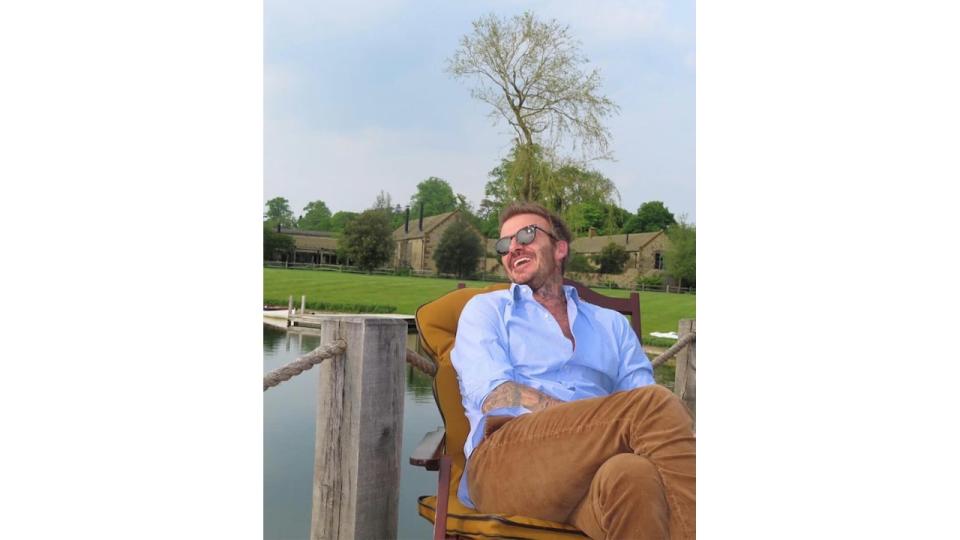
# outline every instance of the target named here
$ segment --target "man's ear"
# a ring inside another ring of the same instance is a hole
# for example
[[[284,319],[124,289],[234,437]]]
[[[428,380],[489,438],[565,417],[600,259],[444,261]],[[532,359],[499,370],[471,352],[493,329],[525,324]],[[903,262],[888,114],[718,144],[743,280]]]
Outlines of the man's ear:
[[[569,245],[567,241],[563,240],[558,240],[556,243],[555,252],[555,256],[558,261],[561,260],[567,256],[569,251]]]

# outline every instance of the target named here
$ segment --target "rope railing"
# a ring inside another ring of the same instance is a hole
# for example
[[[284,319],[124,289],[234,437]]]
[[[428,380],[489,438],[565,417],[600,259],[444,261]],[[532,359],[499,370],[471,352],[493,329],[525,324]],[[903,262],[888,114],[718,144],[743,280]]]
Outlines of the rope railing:
[[[339,339],[332,343],[322,345],[305,355],[292,362],[265,375],[263,379],[263,390],[276,386],[285,381],[311,368],[324,360],[342,353],[346,350],[347,344],[345,340]]]
[[[263,381],[264,391],[281,383],[311,368],[326,359],[346,351],[346,342],[342,340],[337,340],[331,344],[321,345],[306,355],[284,366],[265,375]],[[432,360],[406,348],[406,362],[431,377],[436,376],[437,366]],[[695,341],[696,333],[691,333],[683,336],[678,342],[656,357],[652,362],[653,367],[659,366],[674,356],[687,345]]]
[[[682,337],[673,345],[655,358],[652,362],[652,367],[657,367],[676,355],[682,349],[689,344],[695,342],[696,336],[695,331],[687,334]]]
[[[406,361],[410,364],[424,373],[432,377],[437,373],[437,365],[430,359],[419,354],[407,348],[406,353]]]

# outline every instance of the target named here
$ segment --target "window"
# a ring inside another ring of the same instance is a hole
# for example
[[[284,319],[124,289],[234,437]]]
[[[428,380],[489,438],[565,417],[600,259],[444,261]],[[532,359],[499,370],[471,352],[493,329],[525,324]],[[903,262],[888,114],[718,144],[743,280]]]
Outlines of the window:
[[[661,271],[664,267],[664,261],[661,252],[655,252],[654,257],[654,268]]]

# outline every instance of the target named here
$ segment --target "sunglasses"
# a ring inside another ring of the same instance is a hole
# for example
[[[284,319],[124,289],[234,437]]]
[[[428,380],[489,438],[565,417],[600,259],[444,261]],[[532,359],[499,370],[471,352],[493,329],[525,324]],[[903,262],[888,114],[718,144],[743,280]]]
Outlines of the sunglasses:
[[[495,249],[498,254],[502,256],[509,253],[511,240],[515,237],[519,245],[527,245],[531,243],[535,240],[537,230],[542,231],[555,240],[559,239],[550,232],[536,225],[528,225],[518,231],[513,235],[500,238],[495,245]]]

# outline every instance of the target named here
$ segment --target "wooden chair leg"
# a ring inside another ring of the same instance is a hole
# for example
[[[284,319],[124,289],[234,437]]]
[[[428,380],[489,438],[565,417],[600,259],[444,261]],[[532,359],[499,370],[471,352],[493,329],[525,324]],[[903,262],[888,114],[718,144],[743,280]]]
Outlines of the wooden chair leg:
[[[437,507],[435,515],[434,531],[433,540],[446,540],[446,530],[447,513],[450,485],[450,480],[452,460],[449,455],[442,455],[440,459],[437,502]]]

